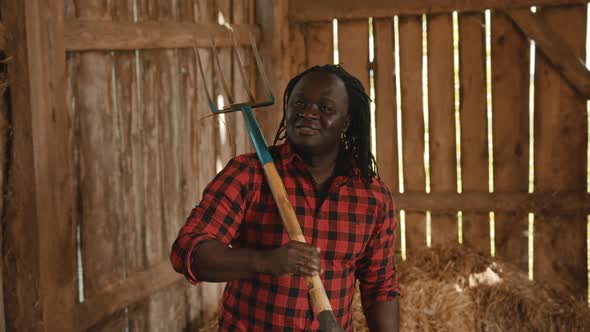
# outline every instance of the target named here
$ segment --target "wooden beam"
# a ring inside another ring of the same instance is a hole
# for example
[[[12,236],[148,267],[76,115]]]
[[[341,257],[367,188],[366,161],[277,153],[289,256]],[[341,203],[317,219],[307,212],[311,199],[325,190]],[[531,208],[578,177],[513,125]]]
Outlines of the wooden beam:
[[[584,0],[489,0],[485,1],[463,0],[367,0],[363,1],[351,0],[298,0],[289,2],[289,18],[296,21],[329,21],[335,18],[342,19],[365,19],[369,17],[378,18],[392,17],[396,15],[410,15],[440,13],[449,13],[453,11],[468,12],[482,11],[486,9],[503,9],[524,8],[533,6],[554,6],[578,4],[586,4]]]
[[[27,1],[9,0],[0,3],[4,23],[8,29],[7,47],[5,51],[14,58],[7,69],[10,85],[10,112],[12,116],[13,150],[7,187],[9,193],[3,215],[4,241],[8,247],[2,260],[6,264],[5,287],[7,331],[74,331],[73,321],[75,265],[74,228],[72,220],[74,200],[68,140],[69,123],[65,105],[65,50],[63,40],[63,18],[65,5],[63,0],[50,1],[36,0]]]
[[[582,59],[578,57],[562,38],[560,38],[541,16],[534,14],[529,9],[523,9],[519,10],[511,10],[506,12],[510,17],[529,38],[535,41],[537,46],[562,75],[580,95],[590,100],[590,72]]]
[[[480,212],[484,211],[507,212],[532,212],[542,214],[585,214],[590,213],[590,194],[585,193],[563,192],[535,193],[531,194],[523,193],[477,193],[473,192],[463,193],[432,193],[428,194],[421,192],[394,193],[394,198],[397,209],[403,209],[407,211],[415,211],[452,212],[463,211]]]
[[[77,329],[81,331],[86,330],[93,325],[101,320],[131,304],[135,303],[147,297],[184,279],[181,275],[175,272],[171,267],[169,262],[165,261],[147,270],[135,273],[123,280],[104,289],[76,307]]]
[[[213,36],[218,47],[228,47],[232,45],[232,40],[227,28],[218,24],[205,24],[181,22],[165,22],[147,21],[139,23],[125,22],[74,20],[70,20],[65,22],[65,43],[67,51],[110,50],[121,50],[167,48],[183,48],[192,47],[192,38],[194,37],[198,45],[205,47],[210,46],[209,36]],[[237,42],[241,45],[250,44],[249,33],[253,33],[256,39],[260,38],[260,28],[253,24],[239,24],[234,26]]]

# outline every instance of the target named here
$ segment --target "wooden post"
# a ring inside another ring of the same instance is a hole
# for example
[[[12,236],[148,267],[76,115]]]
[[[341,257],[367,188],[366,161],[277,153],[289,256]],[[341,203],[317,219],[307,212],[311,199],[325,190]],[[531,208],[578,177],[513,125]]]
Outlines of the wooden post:
[[[68,144],[69,123],[65,105],[65,51],[63,39],[64,1],[24,1],[11,0],[1,2],[3,19],[9,33],[6,50],[14,59],[9,66],[9,74],[13,136],[13,153],[8,188],[10,194],[2,222],[6,227],[5,240],[9,245],[5,260],[6,273],[7,329],[18,331],[74,331],[73,318],[75,266],[74,231],[72,219],[73,210],[72,177]]]

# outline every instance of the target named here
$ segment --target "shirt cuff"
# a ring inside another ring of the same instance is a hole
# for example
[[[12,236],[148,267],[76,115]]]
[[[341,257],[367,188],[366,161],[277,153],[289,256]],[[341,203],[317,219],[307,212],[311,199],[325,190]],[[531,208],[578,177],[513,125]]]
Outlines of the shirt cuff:
[[[193,271],[193,264],[195,257],[197,247],[204,242],[211,239],[217,239],[213,236],[208,234],[199,234],[192,240],[186,255],[185,258],[185,264],[186,270],[185,276],[189,282],[193,284],[197,284],[203,282],[202,280],[199,280]]]

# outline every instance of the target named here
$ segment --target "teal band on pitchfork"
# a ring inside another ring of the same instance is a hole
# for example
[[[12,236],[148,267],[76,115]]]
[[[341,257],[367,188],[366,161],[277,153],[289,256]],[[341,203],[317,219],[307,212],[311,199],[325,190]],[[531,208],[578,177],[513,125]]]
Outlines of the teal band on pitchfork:
[[[248,132],[250,136],[257,154],[262,165],[264,165],[273,161],[272,157],[267,147],[265,139],[255,118],[251,107],[247,105],[242,105],[242,113],[247,124]]]

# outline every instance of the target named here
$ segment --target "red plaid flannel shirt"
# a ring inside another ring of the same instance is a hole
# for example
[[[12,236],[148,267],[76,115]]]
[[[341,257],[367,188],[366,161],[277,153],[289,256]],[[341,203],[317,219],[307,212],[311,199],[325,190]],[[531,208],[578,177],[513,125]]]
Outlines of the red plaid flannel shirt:
[[[365,308],[376,302],[393,300],[399,293],[394,255],[394,231],[397,224],[394,214],[394,207],[390,191],[382,181],[375,179],[368,185],[362,181],[358,168],[351,168],[334,178],[324,201],[317,196],[311,175],[298,155],[292,152],[289,143],[270,148],[307,242],[321,248],[320,258],[324,272],[321,277],[338,322],[347,332],[352,329],[352,303],[357,279],[360,283],[362,303]],[[196,247],[206,239],[216,239],[235,248],[244,247],[262,250],[277,248],[289,241],[259,161],[253,153],[233,158],[228,164],[206,187],[201,203],[194,208],[172,247],[171,260],[174,269],[194,284],[200,281],[191,268]],[[303,277],[260,274],[254,279],[229,281],[225,288],[220,315],[220,331],[316,331],[320,326],[309,305],[306,284]]]

